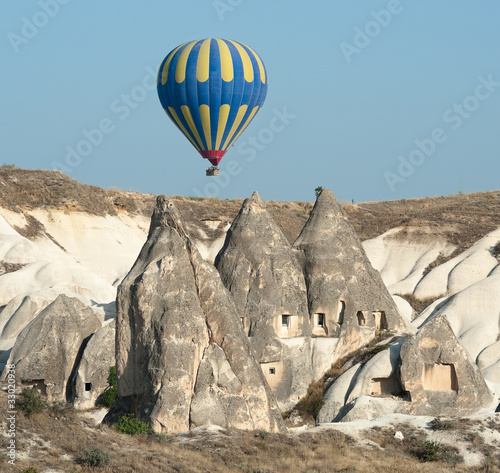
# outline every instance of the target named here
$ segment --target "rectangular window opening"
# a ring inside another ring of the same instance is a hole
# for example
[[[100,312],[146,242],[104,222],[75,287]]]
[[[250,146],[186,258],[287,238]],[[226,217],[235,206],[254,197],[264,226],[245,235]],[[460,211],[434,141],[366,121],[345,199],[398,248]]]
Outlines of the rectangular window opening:
[[[85,391],[91,391],[92,387],[92,383],[90,382],[86,382],[84,383],[85,385]]]
[[[274,375],[276,374],[276,368],[269,368],[269,374]]]

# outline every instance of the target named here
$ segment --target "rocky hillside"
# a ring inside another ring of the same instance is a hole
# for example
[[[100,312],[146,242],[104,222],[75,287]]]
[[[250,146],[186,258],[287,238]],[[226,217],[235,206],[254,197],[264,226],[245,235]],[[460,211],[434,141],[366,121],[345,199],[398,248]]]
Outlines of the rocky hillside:
[[[109,369],[116,364],[118,396],[106,418],[111,423],[127,412],[144,421],[160,434],[177,434],[212,423],[222,428],[274,432],[302,429],[301,425],[313,421],[327,424],[376,419],[384,415],[463,416],[484,412],[493,414],[500,401],[500,268],[497,249],[500,238],[500,192],[389,202],[340,205],[328,188],[312,203],[263,201],[257,193],[244,201],[144,195],[83,185],[55,172],[0,169],[0,365],[15,363],[22,386],[34,386],[48,402],[70,402],[77,410],[94,409],[109,389]]]
[[[405,227],[420,228],[419,234],[439,234],[462,249],[468,248],[487,233],[500,226],[500,191],[382,202],[341,203],[359,238],[363,241],[376,237],[393,228],[402,227],[402,238]],[[121,212],[150,218],[154,205],[155,196],[136,192],[113,189],[107,190],[78,183],[60,172],[0,168],[0,207],[15,212],[39,210],[79,211],[98,216],[116,215]],[[191,226],[199,226],[212,240],[218,236],[216,222],[231,223],[239,210],[243,200],[221,200],[213,198],[171,196],[186,223]],[[313,206],[313,202],[282,202],[268,201],[268,208],[277,224],[291,243],[295,240],[306,221]]]

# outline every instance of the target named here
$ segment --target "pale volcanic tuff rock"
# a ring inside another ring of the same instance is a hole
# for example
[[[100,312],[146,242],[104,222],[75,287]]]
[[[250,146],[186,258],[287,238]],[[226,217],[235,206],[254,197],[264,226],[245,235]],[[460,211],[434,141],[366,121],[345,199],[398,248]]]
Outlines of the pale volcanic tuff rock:
[[[242,323],[268,382],[283,409],[293,406],[299,398],[305,394],[313,376],[311,349],[311,331],[307,309],[307,296],[304,276],[289,243],[267,210],[259,194],[255,191],[250,198],[246,199],[227,233],[226,240],[215,262],[223,283],[230,292],[235,305],[239,308],[243,317]]]
[[[34,384],[46,396],[49,402],[71,400],[72,396],[71,379],[85,345],[92,334],[101,328],[101,324],[94,311],[75,298],[60,295],[55,301],[48,306],[32,321],[23,329],[17,338],[7,364],[16,364],[16,375],[19,379],[28,384]]]
[[[205,262],[185,233],[173,203],[164,196],[159,196],[153,215],[148,239],[132,269],[119,287],[116,341],[116,351],[119,397],[130,397],[131,410],[140,418],[149,422],[156,432],[183,432],[202,424],[213,423],[226,427],[275,431],[285,429],[275,401],[259,367],[253,358],[237,312],[215,269]]]
[[[424,416],[465,416],[474,414],[483,409],[492,408],[496,404],[478,368],[466,350],[462,347],[451,328],[446,316],[438,315],[421,328],[417,334],[405,337],[392,344],[390,348],[379,353],[363,365],[356,365],[341,375],[325,393],[325,403],[318,416],[318,422],[346,422],[362,419],[370,419],[394,413]]]
[[[492,395],[482,377],[479,369],[467,351],[459,342],[454,333],[446,316],[438,315],[421,328],[416,336],[406,338],[401,348],[400,359],[401,357],[400,376],[403,389],[409,393],[412,402],[407,405],[407,413],[414,415],[431,415],[460,416],[469,415],[476,412],[481,408],[489,407],[492,401]]]
[[[337,357],[345,356],[361,347],[373,338],[377,330],[384,329],[392,331],[407,331],[406,325],[399,313],[378,272],[374,270],[353,228],[332,192],[324,188],[318,198],[307,222],[293,246],[302,265],[307,285],[308,303],[313,331],[322,329],[327,337],[339,337],[335,352]]]
[[[105,325],[92,335],[85,348],[75,376],[75,390],[74,407],[77,409],[89,409],[95,407],[97,402],[100,397],[108,387],[108,377],[110,373],[110,367],[115,366],[115,320],[112,320]]]

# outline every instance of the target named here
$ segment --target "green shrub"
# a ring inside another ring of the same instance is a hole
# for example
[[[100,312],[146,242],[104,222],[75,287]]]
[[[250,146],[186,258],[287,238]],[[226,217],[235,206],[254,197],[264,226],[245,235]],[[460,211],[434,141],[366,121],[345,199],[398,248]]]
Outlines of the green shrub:
[[[253,435],[256,437],[260,437],[258,438],[264,439],[268,437],[270,433],[264,430],[260,430],[255,434]]]
[[[315,196],[317,199],[320,195],[323,189],[323,187],[321,186],[317,186],[319,187],[315,188]]]
[[[111,407],[117,395],[117,388],[113,386],[112,386],[104,392],[101,396],[99,403],[103,406],[109,408]]]
[[[1,168],[6,169],[15,169],[16,167],[16,165],[14,164],[10,164],[4,163],[1,167]]]
[[[322,386],[318,383],[312,383],[309,387],[306,396],[299,401],[295,407],[298,412],[305,413],[309,414],[315,418],[320,411],[323,406],[325,402],[324,397]]]
[[[430,441],[427,441],[422,444],[421,448],[417,452],[417,456],[421,461],[425,462],[429,462],[438,461],[439,457],[439,453],[441,449],[441,445],[438,443]]]
[[[108,465],[111,459],[111,454],[108,452],[99,448],[95,448],[90,450],[85,450],[79,462],[87,465],[91,467],[100,467]]]
[[[117,430],[123,434],[136,435],[144,433],[154,433],[150,426],[146,423],[139,420],[135,418],[133,414],[127,414],[122,416],[121,416],[116,426]]]
[[[46,404],[38,392],[34,387],[29,389],[24,389],[21,393],[21,398],[18,402],[18,407],[22,410],[29,414],[31,414],[40,412],[46,408]]]
[[[450,430],[454,429],[455,425],[455,423],[451,420],[443,420],[439,418],[435,418],[430,422],[429,427],[432,430]]]
[[[117,379],[116,366],[111,366],[109,369],[109,375],[107,379],[108,384],[113,387],[116,387],[117,385]]]
[[[29,467],[25,469],[18,473],[38,473],[38,470],[34,469],[36,468]]]
[[[99,400],[99,404],[105,407],[110,408],[117,396],[117,379],[116,366],[111,366],[109,369],[109,374],[107,380],[109,386],[101,396]]]

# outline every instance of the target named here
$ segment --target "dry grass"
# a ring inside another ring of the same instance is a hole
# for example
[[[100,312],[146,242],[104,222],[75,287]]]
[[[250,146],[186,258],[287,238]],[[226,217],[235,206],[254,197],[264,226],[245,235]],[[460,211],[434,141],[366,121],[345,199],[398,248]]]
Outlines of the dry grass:
[[[476,469],[467,469],[460,465],[454,467],[442,462],[433,463],[432,468],[416,459],[413,448],[422,437],[403,428],[405,438],[404,445],[394,438],[394,431],[374,431],[368,435],[374,447],[360,446],[347,436],[335,430],[297,434],[276,434],[230,430],[218,432],[194,432],[179,436],[129,436],[120,434],[106,426],[94,426],[78,417],[71,409],[56,410],[25,417],[19,413],[18,424],[18,453],[29,453],[30,459],[16,461],[16,467],[11,469],[4,459],[0,467],[2,471],[16,473],[28,467],[36,468],[40,473],[47,470],[88,473],[92,472],[111,473],[199,472],[216,473],[238,472],[253,473],[283,473],[384,472],[399,473],[416,472],[481,471]],[[111,454],[110,464],[101,468],[93,468],[80,462],[85,451],[98,448]]]
[[[375,345],[380,341],[388,338],[389,333],[385,331],[380,331],[372,342],[351,355],[337,359],[320,379],[311,383],[308,388],[306,395],[298,401],[294,408],[284,413],[283,417],[288,427],[295,427],[299,424],[306,425],[315,425],[315,421],[316,417],[324,403],[324,395],[328,389],[336,379],[351,367],[359,363],[364,364],[381,351],[389,348],[390,344]]]
[[[14,263],[10,263],[2,260],[1,262],[0,260],[0,275],[17,271],[23,268],[25,264]]]
[[[375,237],[394,227],[421,229],[422,237],[440,236],[457,246],[459,252],[468,248],[490,231],[500,226],[500,191],[419,199],[361,203],[357,204],[341,203],[359,238],[363,240]],[[155,196],[133,192],[127,192],[114,189],[107,191],[97,187],[81,184],[58,172],[49,171],[0,168],[0,206],[16,211],[35,209],[55,209],[67,211],[80,211],[98,215],[113,215],[123,211],[150,217],[154,206]],[[224,226],[232,221],[240,209],[242,200],[222,200],[215,198],[205,198],[172,196],[187,226],[199,226],[202,221],[221,221],[220,227],[207,232],[210,239],[222,235]],[[313,206],[312,202],[282,202],[268,201],[267,208],[290,243],[294,242],[308,218]],[[406,237],[403,230],[399,237]],[[413,237],[419,233],[412,230]]]
[[[406,300],[411,306],[415,312],[415,317],[435,301],[443,296],[434,297],[423,299],[419,299],[413,294],[396,294],[400,297]]]
[[[344,208],[359,237],[363,240],[375,237],[392,228],[399,227],[419,227],[425,229],[424,233],[428,235],[441,236],[462,250],[468,248],[489,232],[500,226],[500,191],[487,192],[406,200],[400,200],[381,202],[369,202],[357,204],[344,204]]]

